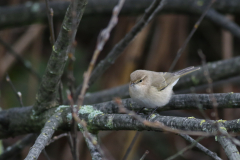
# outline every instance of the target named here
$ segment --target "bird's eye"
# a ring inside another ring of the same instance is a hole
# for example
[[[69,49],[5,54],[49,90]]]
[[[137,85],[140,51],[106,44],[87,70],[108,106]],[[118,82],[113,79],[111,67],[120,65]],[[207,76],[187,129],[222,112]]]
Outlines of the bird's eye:
[[[139,80],[139,82],[142,82],[142,80]]]

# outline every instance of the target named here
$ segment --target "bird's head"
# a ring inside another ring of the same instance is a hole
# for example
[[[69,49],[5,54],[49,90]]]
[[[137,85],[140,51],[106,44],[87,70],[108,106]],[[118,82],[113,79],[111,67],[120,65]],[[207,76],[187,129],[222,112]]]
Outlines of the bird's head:
[[[137,87],[142,87],[148,84],[148,81],[149,77],[147,71],[141,70],[137,70],[135,71],[130,74],[130,87],[135,87],[139,88]]]

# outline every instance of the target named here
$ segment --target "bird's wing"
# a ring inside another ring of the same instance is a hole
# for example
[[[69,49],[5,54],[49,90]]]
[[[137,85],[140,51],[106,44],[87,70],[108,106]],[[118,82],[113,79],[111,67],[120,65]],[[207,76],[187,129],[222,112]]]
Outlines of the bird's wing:
[[[163,72],[161,72],[157,74],[161,74],[159,76],[155,76],[155,77],[152,81],[152,86],[157,88],[159,90],[157,91],[161,91],[163,90],[168,86],[172,84],[174,82],[179,78],[179,76],[175,76],[173,73]]]

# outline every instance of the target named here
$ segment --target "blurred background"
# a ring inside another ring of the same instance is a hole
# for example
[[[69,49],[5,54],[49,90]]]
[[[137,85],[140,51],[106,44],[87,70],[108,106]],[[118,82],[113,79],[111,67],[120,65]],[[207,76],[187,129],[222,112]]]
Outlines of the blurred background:
[[[155,17],[151,22],[134,40],[117,60],[94,85],[89,88],[88,92],[93,92],[111,88],[128,83],[130,73],[137,69],[143,69],[155,71],[167,71],[174,59],[178,50],[182,45],[200,15],[182,14],[163,14]],[[226,59],[239,55],[240,45],[240,40],[232,36],[229,32],[224,30],[209,20],[204,19],[181,56],[174,70],[182,69],[191,66],[196,66],[201,65],[201,59],[198,55],[198,50],[201,49],[205,55],[207,63],[219,60]],[[38,24],[13,26],[1,28],[0,33],[0,38],[14,49],[23,58],[31,63],[31,67],[42,77],[52,49],[47,19]],[[6,80],[6,74],[8,73],[16,90],[21,92],[24,106],[30,106],[35,102],[35,97],[39,84],[38,78],[27,71],[20,62],[15,59],[4,45],[0,44],[0,105],[1,109],[8,109],[14,107],[19,107],[19,103],[10,85]],[[74,78],[68,77],[72,66],[67,64],[62,78],[63,88],[63,95],[66,100],[66,91],[68,88],[68,83],[73,79],[75,87],[82,83],[83,73],[87,68],[95,47],[98,34],[107,24],[111,14],[103,14],[101,15],[83,16],[76,37],[77,44],[75,52],[75,59],[73,69]],[[150,152],[145,159],[148,160],[164,159],[190,144],[178,136],[170,133],[154,132],[145,131],[141,133],[132,149],[128,159],[139,159],[147,149]],[[117,160],[123,157],[136,132],[134,131],[100,131],[99,135],[105,152],[108,157],[112,157]],[[120,15],[118,24],[111,33],[111,36],[100,56],[98,62],[106,56],[115,44],[121,40],[130,30],[138,20],[142,14],[132,14],[130,15]],[[71,151],[68,145],[67,138],[63,138],[48,146],[46,150],[51,160],[61,160],[72,159]],[[221,149],[221,146],[211,137],[200,141],[204,146],[226,159],[225,154]],[[191,159],[211,159],[197,149],[193,149],[176,158],[180,160]],[[223,92],[239,92],[240,86],[236,83],[227,83],[214,87],[214,93]],[[7,1],[0,1],[1,8],[45,1],[9,0]],[[238,118],[239,110],[224,109],[219,111],[220,118],[225,119],[231,119]],[[91,159],[88,149],[83,138],[80,138],[80,159],[86,160]],[[54,17],[54,28],[56,38],[60,29],[63,17]],[[3,145],[5,149],[13,144],[24,136],[20,136],[3,140]],[[201,117],[200,111],[179,111],[183,115],[189,116]],[[20,160],[25,158],[31,146],[30,144],[21,154],[14,156],[13,160]],[[225,16],[239,24],[240,20],[237,16],[230,15]],[[38,160],[46,160],[45,156],[42,153]],[[198,90],[197,93],[206,93],[206,89]],[[209,114],[210,110],[205,112]]]

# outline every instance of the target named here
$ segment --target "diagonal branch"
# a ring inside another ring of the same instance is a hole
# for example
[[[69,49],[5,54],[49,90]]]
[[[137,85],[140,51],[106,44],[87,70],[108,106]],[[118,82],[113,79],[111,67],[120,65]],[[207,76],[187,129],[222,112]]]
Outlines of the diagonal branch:
[[[7,150],[0,155],[0,160],[4,160],[9,159],[13,156],[18,154],[28,145],[33,142],[34,142],[34,141],[36,138],[34,134],[30,134],[28,135],[22,139],[15,143],[15,144],[8,148],[5,149]]]
[[[77,31],[77,27],[79,24],[84,11],[85,5],[86,7],[87,0],[78,0],[76,6],[77,6],[76,19],[77,20],[75,30],[71,30],[72,28],[72,11],[73,7],[74,6],[70,5],[66,13],[60,32],[56,41],[53,47],[52,53],[50,58],[48,62],[47,68],[44,75],[40,86],[36,96],[36,103],[34,104],[33,111],[32,110],[33,115],[36,115],[56,105],[57,104],[56,99],[56,95],[58,88],[61,76],[62,76],[67,59],[66,59],[69,48],[71,45],[70,40],[71,36],[69,33],[70,31],[75,38],[75,36]]]
[[[92,137],[94,138],[94,141],[92,141],[84,134],[87,134],[83,132],[83,135],[84,137],[90,152],[91,156],[92,156],[92,160],[102,160],[103,158],[101,153],[100,153],[98,148],[100,148],[100,146],[98,140],[97,134],[89,133],[91,136]],[[97,148],[96,146],[97,144]]]
[[[174,59],[169,69],[169,72],[172,72],[177,62],[181,56],[184,50],[192,37],[198,28],[200,24],[210,9],[213,4],[216,0],[211,0],[196,23],[195,23],[193,28],[187,38],[184,42],[180,49],[178,51],[175,58]]]
[[[211,151],[199,143],[197,143],[196,142],[196,140],[195,140],[189,136],[188,135],[180,134],[178,135],[180,136],[192,144],[193,144],[196,143],[196,145],[194,146],[196,147],[204,153],[209,156],[216,160],[223,160],[219,157],[218,157],[216,153]]]
[[[42,129],[40,134],[36,140],[34,145],[33,146],[30,150],[25,160],[33,160],[38,159],[38,157],[42,151],[48,143],[50,140],[53,134],[58,128],[61,125],[62,121],[61,113],[59,112],[54,113],[51,117],[46,123]]]
[[[240,158],[239,151],[237,149],[236,145],[232,143],[230,139],[229,138],[225,136],[219,135],[220,136],[216,136],[216,139],[222,146],[229,159],[230,160],[239,160]],[[229,134],[228,133],[227,130],[224,126],[220,124],[220,132],[224,134],[225,135]]]
[[[179,151],[175,154],[171,156],[164,160],[172,160],[176,158],[181,155],[188,150],[196,146],[200,140],[204,139],[206,137],[199,137],[197,140],[192,143],[190,143],[192,144],[188,146]]]
[[[19,53],[15,52],[15,50],[10,46],[12,45],[10,45],[0,38],[0,43],[9,51],[8,53],[12,54],[24,67],[27,70],[37,78],[37,80],[40,80],[41,78],[39,74],[33,69],[30,62],[22,57]]]

